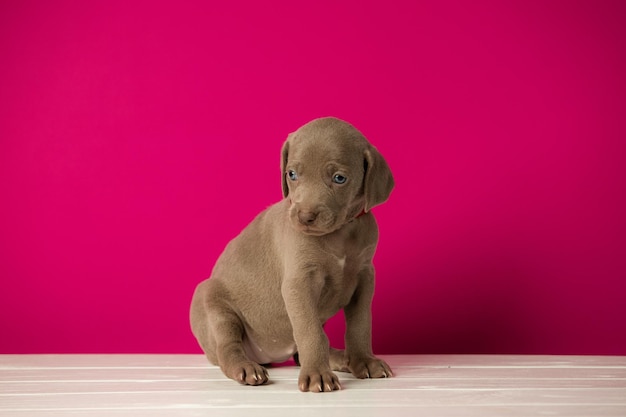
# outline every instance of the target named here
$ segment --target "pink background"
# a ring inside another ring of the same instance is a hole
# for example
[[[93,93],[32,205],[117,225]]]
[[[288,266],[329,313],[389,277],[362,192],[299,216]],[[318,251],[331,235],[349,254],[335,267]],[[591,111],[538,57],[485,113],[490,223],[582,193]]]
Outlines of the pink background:
[[[188,305],[195,285],[207,276],[222,249],[259,211],[281,198],[279,152],[286,135],[313,117],[334,115],[354,123],[387,158],[398,184],[388,203],[375,209],[382,233],[376,260],[378,278],[374,309],[374,348],[379,353],[535,353],[626,354],[626,9],[621,1],[364,2],[360,1],[284,2],[62,2],[14,0],[0,4],[0,352],[200,352],[188,328]],[[333,344],[341,344],[342,322],[334,319],[327,328]]]

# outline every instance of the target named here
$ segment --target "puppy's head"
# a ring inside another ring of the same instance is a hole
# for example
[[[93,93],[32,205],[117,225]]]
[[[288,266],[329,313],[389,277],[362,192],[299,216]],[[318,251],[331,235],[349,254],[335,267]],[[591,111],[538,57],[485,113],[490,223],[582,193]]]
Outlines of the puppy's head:
[[[363,212],[367,212],[373,207],[386,201],[393,189],[394,183],[390,169],[381,155],[364,137],[358,130],[348,123],[335,118],[314,119],[289,135],[283,146],[281,163],[283,195],[290,200],[289,221],[295,229],[310,235],[324,235],[337,230]]]

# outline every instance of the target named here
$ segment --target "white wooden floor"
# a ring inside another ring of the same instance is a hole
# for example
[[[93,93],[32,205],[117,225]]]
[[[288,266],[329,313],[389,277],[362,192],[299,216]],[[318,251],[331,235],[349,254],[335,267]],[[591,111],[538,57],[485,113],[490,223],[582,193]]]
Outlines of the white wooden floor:
[[[0,355],[0,416],[256,416],[427,416],[431,417],[444,416],[626,416],[626,357],[572,356],[471,356],[447,355],[383,356],[393,368],[395,378],[375,380],[357,380],[347,374],[339,373],[344,390],[319,394],[299,392],[296,384],[298,371],[296,367],[270,368],[271,384],[259,387],[245,387],[227,379],[201,355]]]

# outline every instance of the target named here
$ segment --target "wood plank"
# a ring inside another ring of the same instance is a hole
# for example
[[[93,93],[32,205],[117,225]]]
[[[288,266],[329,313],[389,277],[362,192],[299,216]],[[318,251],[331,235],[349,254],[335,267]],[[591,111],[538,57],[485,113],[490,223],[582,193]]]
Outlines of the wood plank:
[[[461,367],[465,366],[474,367],[540,367],[544,368],[555,367],[626,367],[626,356],[525,355],[383,355],[384,358],[398,367],[441,367],[454,366]],[[19,368],[40,367],[70,367],[106,368],[119,367],[131,368],[136,367],[211,367],[204,355],[194,354],[119,354],[109,355],[87,354],[78,355],[64,354],[42,355],[38,354],[28,355],[0,355],[0,370],[15,367]]]
[[[613,407],[595,407],[591,409],[578,406],[521,406],[473,407],[448,405],[438,407],[424,406],[415,406],[390,409],[383,407],[368,408],[356,406],[348,410],[331,406],[323,410],[324,417],[347,417],[351,416],[368,417],[408,416],[451,417],[517,417],[540,416],[585,417],[624,417],[624,410]],[[102,417],[203,417],[209,416],[232,417],[247,417],[252,414],[256,417],[297,416],[308,417],[320,417],[320,408],[313,408],[301,407],[299,408],[268,408],[251,410],[247,408],[225,408],[217,410],[175,408],[159,409],[137,409],[77,410],[73,409],[55,410],[18,410],[5,415],[19,417],[73,417],[77,416]]]
[[[416,390],[449,389],[543,389],[561,388],[565,389],[582,388],[596,389],[605,388],[624,388],[626,384],[624,380],[619,382],[609,379],[565,379],[525,379],[521,380],[511,379],[465,379],[461,380],[449,379],[418,379],[408,382],[394,378],[384,382],[378,381],[353,381],[351,377],[341,374],[340,378],[345,389],[351,388],[365,390],[389,390],[393,389],[402,390],[412,389]],[[10,383],[0,386],[0,396],[7,394],[36,394],[44,392],[54,393],[112,392],[119,391],[120,381],[116,381],[95,381],[91,382],[79,381],[61,381],[57,382],[43,381],[22,381]],[[241,388],[235,382],[228,380],[186,381],[177,380],[157,381],[123,381],[126,392],[198,391],[204,390],[215,391],[237,390]],[[296,389],[297,378],[293,377],[288,379],[284,379],[287,383],[285,389]],[[272,382],[277,382],[279,378],[273,378]]]
[[[190,381],[225,380],[219,369],[212,367],[178,368],[156,368],[148,367],[134,368],[116,367],[86,368],[82,367],[70,368],[54,368],[3,369],[0,375],[0,384],[23,381],[58,382],[64,381],[69,382],[124,381],[145,382],[168,381]],[[394,366],[392,362],[394,377],[390,381],[401,380],[403,384],[416,379],[462,380],[467,379],[478,380],[509,379],[522,380],[526,379],[587,380],[611,380],[617,383],[626,381],[626,368],[596,367],[547,368],[537,367],[528,368],[518,367],[511,368],[499,367],[455,367],[427,368]],[[272,380],[284,378],[297,379],[297,368],[270,368],[268,372]],[[337,373],[341,377],[350,377],[345,373]]]
[[[626,407],[626,402],[623,389],[513,389],[503,390],[499,389],[401,390],[369,390],[351,389],[327,395],[303,394],[293,390],[280,392],[268,386],[254,388],[249,387],[244,391],[240,391],[234,396],[231,390],[164,392],[133,392],[121,391],[106,393],[87,393],[17,395],[3,398],[2,411],[14,411],[25,407],[32,410],[63,409],[69,408],[85,410],[104,409],[131,409],[136,408],[147,409],[178,408],[184,405],[189,408],[202,409],[218,409],[234,407],[245,408],[290,408],[313,407],[321,408],[336,407],[349,409],[355,407],[371,407],[404,408],[414,406],[444,406],[452,403],[458,406],[491,406],[542,405],[617,406]]]
[[[168,368],[206,367],[211,365],[203,355],[193,354],[83,354],[76,355],[68,354],[27,354],[25,355],[0,355],[0,370],[15,368],[21,369],[32,368],[74,368],[78,367],[85,368],[141,368],[145,367]]]
[[[396,373],[395,378],[376,380],[358,380],[347,374],[340,374],[344,390],[320,395],[298,392],[297,385],[298,367],[270,367],[271,384],[260,387],[245,387],[225,378],[219,368],[209,365],[202,355],[0,355],[0,415],[15,416],[129,415],[138,416],[190,416],[212,414],[227,416],[293,414],[301,415],[382,416],[396,415],[463,416],[519,415],[626,416],[626,357],[500,356],[447,355],[389,356],[385,357]]]

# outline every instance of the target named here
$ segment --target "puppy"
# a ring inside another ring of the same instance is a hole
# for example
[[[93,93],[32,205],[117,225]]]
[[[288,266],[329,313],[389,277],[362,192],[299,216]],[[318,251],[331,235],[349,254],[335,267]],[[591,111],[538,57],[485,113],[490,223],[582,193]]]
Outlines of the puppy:
[[[325,392],[341,389],[339,380],[333,371],[350,372],[357,378],[377,378],[393,376],[388,364],[373,355],[371,344],[371,303],[374,291],[374,268],[372,262],[378,239],[378,229],[371,208],[387,200],[395,184],[389,167],[377,150],[351,125],[335,118],[322,118],[311,121],[289,135],[282,148],[282,188],[284,199],[263,211],[227,246],[214,267],[211,277],[198,285],[192,299],[190,318],[192,331],[210,362],[219,366],[226,376],[242,384],[257,385],[268,383],[268,374],[262,364],[285,361],[294,354],[301,367],[298,384],[300,391]],[[346,323],[345,350],[331,349],[322,325],[340,310],[344,310]]]

